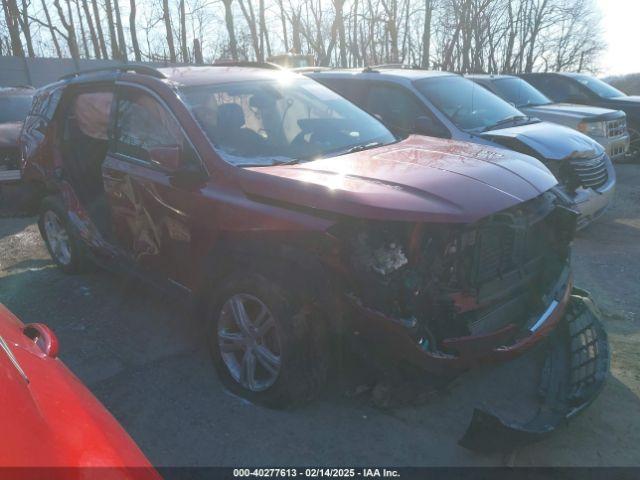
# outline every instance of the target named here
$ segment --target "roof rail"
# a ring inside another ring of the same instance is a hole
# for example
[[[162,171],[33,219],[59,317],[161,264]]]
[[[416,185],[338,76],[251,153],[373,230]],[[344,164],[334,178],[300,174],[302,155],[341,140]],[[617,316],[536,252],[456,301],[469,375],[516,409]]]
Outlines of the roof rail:
[[[209,66],[233,66],[237,67],[258,68],[268,69],[275,70],[282,70],[283,68],[276,64],[267,62],[247,61],[223,60],[218,60]]]
[[[77,77],[78,76],[86,74],[112,71],[123,72],[132,71],[136,73],[148,75],[157,78],[167,78],[157,68],[145,65],[133,64],[128,64],[124,65],[120,65],[90,69],[74,72],[60,77],[59,80],[65,80]]]
[[[378,70],[389,69],[415,69],[418,67],[399,63],[389,63],[387,64],[383,64],[367,66],[361,71],[366,72],[373,72]]]
[[[332,70],[334,69],[332,67],[318,66],[308,66],[306,67],[298,67],[290,69],[292,71],[296,73],[315,73]]]

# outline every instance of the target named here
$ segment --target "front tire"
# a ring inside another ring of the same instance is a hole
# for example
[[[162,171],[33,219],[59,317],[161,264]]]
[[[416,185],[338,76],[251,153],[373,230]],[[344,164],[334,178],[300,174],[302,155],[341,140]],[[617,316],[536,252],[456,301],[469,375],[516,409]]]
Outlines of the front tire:
[[[66,210],[58,197],[46,197],[43,201],[41,206],[38,223],[41,235],[52,258],[58,267],[66,273],[77,273],[86,270],[87,260],[81,251],[81,246],[71,227]]]
[[[208,316],[208,328],[210,348],[214,365],[223,384],[232,392],[254,402],[273,408],[283,408],[308,401],[314,397],[324,383],[328,364],[323,320],[311,303],[293,290],[256,272],[231,275],[218,290]]]

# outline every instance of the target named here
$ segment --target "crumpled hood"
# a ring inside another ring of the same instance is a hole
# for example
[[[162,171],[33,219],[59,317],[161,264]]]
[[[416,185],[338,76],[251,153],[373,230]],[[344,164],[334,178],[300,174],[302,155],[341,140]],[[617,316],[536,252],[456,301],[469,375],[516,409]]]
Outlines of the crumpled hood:
[[[18,145],[18,140],[21,130],[23,122],[12,122],[8,123],[0,123],[0,147],[9,147]]]
[[[553,104],[525,107],[521,108],[522,111],[530,115],[539,117],[543,120],[548,120],[554,118],[573,118],[579,121],[584,119],[595,120],[596,118],[604,120],[611,120],[624,117],[624,112],[603,108],[584,105],[565,103],[551,103]]]
[[[570,158],[592,158],[600,154],[604,151],[603,147],[587,136],[577,131],[564,126],[545,122],[538,122],[530,124],[489,131],[479,135],[484,138],[489,139],[513,148],[513,141],[517,141],[536,152],[543,158],[549,160],[562,160]]]
[[[555,185],[557,181],[545,166],[533,158],[516,152],[475,144],[417,136],[411,136],[405,140],[395,144],[365,151],[288,166],[254,167],[237,170],[240,185],[248,195],[280,203],[362,218],[385,220],[455,223],[468,223],[538,196]]]

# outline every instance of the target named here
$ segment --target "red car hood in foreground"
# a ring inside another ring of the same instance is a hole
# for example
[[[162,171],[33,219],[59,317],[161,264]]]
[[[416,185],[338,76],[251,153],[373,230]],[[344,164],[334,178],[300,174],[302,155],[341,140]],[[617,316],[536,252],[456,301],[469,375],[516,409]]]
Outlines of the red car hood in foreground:
[[[480,145],[420,136],[411,136],[405,140],[395,144],[351,154],[317,160],[289,166],[254,167],[242,169],[239,176],[242,187],[246,193],[254,196],[356,217],[383,220],[468,223],[535,197],[554,186],[558,182],[544,165],[534,158],[511,151]]]
[[[0,423],[3,433],[0,439],[0,472],[6,467],[30,467],[16,472],[16,478],[33,478],[37,474],[41,478],[101,478],[124,479],[160,479],[159,475],[126,432],[102,405],[64,365],[59,359],[48,355],[30,338],[23,333],[24,325],[0,303],[0,334],[10,353],[0,344]],[[46,471],[29,470],[35,467],[47,467]],[[71,467],[75,468],[50,469],[50,467]],[[109,467],[94,471],[93,467]]]

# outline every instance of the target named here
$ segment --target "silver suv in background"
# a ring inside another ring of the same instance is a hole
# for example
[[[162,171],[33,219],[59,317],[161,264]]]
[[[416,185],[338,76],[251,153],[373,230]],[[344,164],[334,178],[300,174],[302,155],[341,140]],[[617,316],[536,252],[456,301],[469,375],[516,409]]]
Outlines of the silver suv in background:
[[[629,147],[629,134],[627,130],[626,115],[623,111],[584,105],[554,102],[526,81],[518,77],[509,75],[479,75],[467,75],[467,77],[513,105],[525,114],[539,118],[545,121],[561,124],[579,131],[592,138],[604,147],[611,160],[615,161],[625,156]]]
[[[578,228],[583,228],[605,212],[613,197],[616,183],[615,170],[603,147],[589,137],[569,128],[526,115],[504,100],[468,79],[453,73],[380,66],[357,70],[322,70],[306,72],[306,75],[327,86],[378,118],[398,136],[403,137],[414,134],[459,140],[480,144],[502,147],[532,156],[543,162],[561,183],[556,190],[567,206],[579,212]]]

